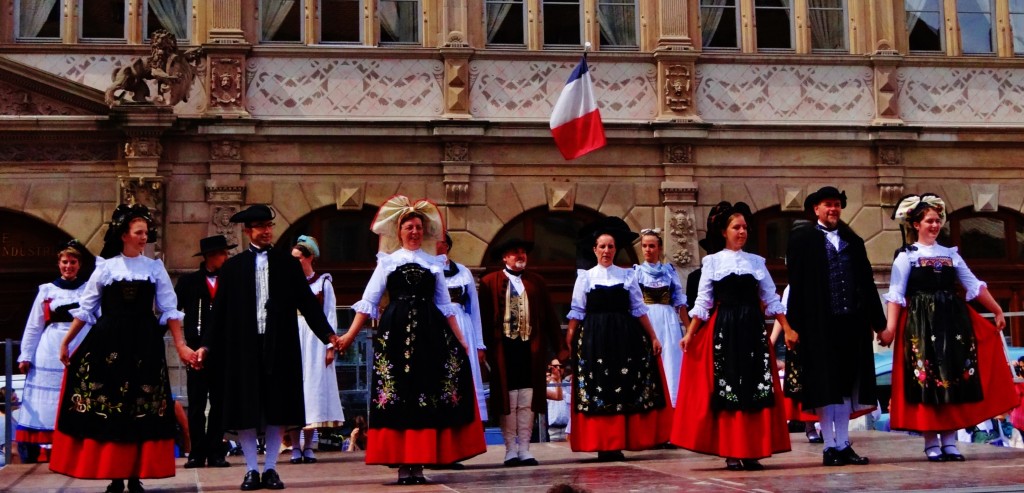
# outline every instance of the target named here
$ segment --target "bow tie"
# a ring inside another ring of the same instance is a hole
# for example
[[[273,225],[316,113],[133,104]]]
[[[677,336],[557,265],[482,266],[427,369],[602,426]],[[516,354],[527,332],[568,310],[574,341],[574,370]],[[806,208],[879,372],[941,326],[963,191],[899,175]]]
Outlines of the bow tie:
[[[838,228],[839,227],[829,228],[828,228],[823,225],[819,223],[819,224],[816,225],[819,230],[827,232],[836,232]]]
[[[507,267],[506,266],[505,271],[509,274],[516,277],[521,277],[523,271],[518,271],[520,272],[513,271]]]
[[[257,254],[266,253],[272,248],[272,245],[267,245],[263,247],[256,247],[256,246],[252,244],[251,243],[249,248],[252,252]]]

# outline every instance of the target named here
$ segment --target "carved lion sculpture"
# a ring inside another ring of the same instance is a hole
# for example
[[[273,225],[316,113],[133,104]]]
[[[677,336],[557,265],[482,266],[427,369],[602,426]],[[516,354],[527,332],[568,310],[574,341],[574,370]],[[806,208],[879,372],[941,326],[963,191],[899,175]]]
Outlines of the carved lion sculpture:
[[[163,29],[154,32],[151,41],[151,55],[133,59],[130,64],[115,69],[112,75],[112,83],[105,92],[105,102],[111,106],[121,103],[131,93],[130,100],[137,103],[148,103],[151,93],[148,80],[156,80],[157,92],[153,102],[166,104],[173,106],[181,102],[187,102],[197,71],[196,67],[202,53],[201,48],[196,48],[179,54],[175,35]]]

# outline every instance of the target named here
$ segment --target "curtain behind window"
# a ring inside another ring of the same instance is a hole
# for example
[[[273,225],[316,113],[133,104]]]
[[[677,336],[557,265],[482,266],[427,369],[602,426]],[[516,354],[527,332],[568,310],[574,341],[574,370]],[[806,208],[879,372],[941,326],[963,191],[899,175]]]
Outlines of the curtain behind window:
[[[703,46],[707,47],[713,38],[720,24],[725,9],[719,7],[725,5],[728,0],[704,0],[701,5],[700,15]]]
[[[486,28],[487,42],[491,43],[503,24],[512,7],[512,3],[488,3],[486,7]]]
[[[57,0],[23,0],[20,2],[19,31],[19,36],[28,38],[37,37],[48,19],[53,8]]]
[[[262,40],[272,40],[275,36],[289,13],[296,0],[262,0]]]
[[[809,0],[809,17],[812,28],[812,47],[822,49],[845,49],[845,34],[846,24],[842,8],[842,1],[828,0]],[[835,10],[823,10],[822,7],[837,9]]]
[[[598,17],[601,34],[609,41],[610,45],[630,47],[638,46],[636,36],[636,11],[635,4],[630,5],[621,3],[613,4],[600,3],[598,7]]]
[[[379,17],[382,28],[393,42],[413,43],[418,41],[418,2],[393,0],[379,0]]]
[[[189,2],[180,0],[148,0],[148,7],[154,14],[163,26],[163,27],[176,36],[179,42],[188,42],[188,18]]]

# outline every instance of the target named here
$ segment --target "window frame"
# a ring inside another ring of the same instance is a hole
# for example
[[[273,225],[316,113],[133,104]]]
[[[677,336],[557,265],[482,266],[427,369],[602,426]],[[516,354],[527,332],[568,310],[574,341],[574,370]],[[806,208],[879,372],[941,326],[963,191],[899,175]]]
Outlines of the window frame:
[[[765,6],[757,6],[757,0],[753,0],[753,15],[755,28],[754,33],[754,42],[756,52],[765,53],[792,53],[796,51],[796,24],[795,20],[796,12],[796,2],[791,0],[789,7]],[[759,24],[758,19],[758,14],[759,10],[784,11],[788,11],[789,15],[789,48],[769,48],[761,47],[758,41],[758,29],[755,27]]]
[[[640,0],[594,0],[595,4],[596,19],[598,44],[601,51],[638,51],[640,47],[640,39],[641,35],[640,28]],[[632,6],[634,14],[633,32],[635,43],[634,45],[606,45],[600,42],[601,37],[600,30],[600,11],[602,4],[614,6]]]
[[[998,40],[997,25],[998,21],[997,14],[997,0],[977,0],[980,2],[986,2],[990,9],[986,12],[964,12],[960,10],[961,0],[956,0],[956,20],[958,27],[962,27],[961,18],[961,14],[981,15],[988,14],[990,25],[989,34],[990,32],[989,40],[991,51],[983,52],[968,52],[964,49],[966,37],[965,39],[965,29],[958,29],[960,36],[960,54],[966,56],[995,56],[998,52]]]
[[[124,17],[122,29],[122,38],[89,38],[84,36],[85,8],[85,3],[90,0],[77,0],[77,42],[91,44],[97,43],[120,44],[127,44],[129,40],[130,8],[131,0],[123,0],[124,12]]]
[[[65,30],[65,16],[60,14],[64,3],[59,1],[55,3],[53,8],[57,10],[58,24],[58,35],[55,37],[33,37],[21,36],[21,4],[29,0],[18,0],[14,3],[13,10],[12,29],[15,42],[22,43],[62,43]]]
[[[316,44],[335,46],[343,46],[364,45],[366,39],[365,24],[359,16],[356,21],[358,31],[357,41],[327,41],[323,39],[323,26],[325,19],[323,7],[324,0],[312,0],[316,2],[316,9],[318,21],[316,25]],[[345,0],[351,1],[357,4],[357,10],[362,13],[365,8],[365,2],[368,0]]]
[[[1010,38],[1010,51],[1013,56],[1024,56],[1024,0],[1020,0],[1019,7],[1020,10],[1015,12],[1013,9],[1013,0],[1008,0],[1008,13],[1010,30],[1011,34]],[[1019,15],[1021,33],[1014,33],[1014,17]],[[1017,35],[1021,36],[1021,42],[1019,48],[1016,43]]]
[[[809,48],[812,53],[823,53],[828,54],[849,53],[851,44],[850,25],[849,0],[840,0],[842,6],[838,9],[832,8],[812,7],[809,0],[807,3],[807,16],[810,35],[810,43]],[[843,26],[843,47],[838,49],[828,48],[814,48],[814,24],[811,20],[811,13],[816,10],[827,11],[833,11],[840,10],[844,21]]]
[[[907,8],[907,0],[903,0],[904,16],[903,28],[907,45],[907,50],[909,54],[918,55],[928,55],[945,54],[947,49],[947,42],[945,33],[946,29],[945,20],[945,6],[943,0],[937,0],[938,11],[924,10],[916,10],[912,11]],[[937,12],[940,22],[938,31],[939,41],[939,49],[935,50],[916,50],[912,48],[910,42],[911,30],[907,22],[910,12]]]
[[[305,9],[307,0],[296,0],[292,7],[299,9],[298,21],[299,25],[299,31],[298,40],[287,40],[281,41],[268,39],[264,39],[263,20],[265,13],[264,0],[257,0],[258,11],[258,15],[256,20],[255,29],[258,35],[259,44],[286,45],[306,45],[306,23],[302,11]]]
[[[528,14],[529,6],[527,0],[483,0],[482,18],[480,23],[484,46],[489,49],[523,49],[527,47],[530,35],[529,31]],[[487,40],[487,26],[488,6],[498,4],[517,4],[522,6],[521,11],[521,18],[523,38],[521,43],[492,43]]]
[[[732,6],[717,6],[713,5],[707,6],[702,3],[705,0],[698,1],[698,20],[696,28],[700,32],[701,40],[701,51],[713,51],[732,52],[742,50],[743,36],[741,18],[742,18],[741,9],[741,0],[736,0]],[[701,29],[701,20],[704,8],[715,9],[733,9],[734,13],[734,27],[736,34],[736,45],[728,47],[707,46]]]
[[[542,50],[577,50],[584,46],[586,42],[584,11],[586,6],[587,0],[539,0],[541,13],[542,25],[539,33],[542,41],[541,46]],[[579,39],[579,44],[557,44],[549,43],[544,35],[544,26],[547,21],[545,11],[549,3],[555,5],[566,5],[574,3],[578,6],[577,17],[578,21]]]

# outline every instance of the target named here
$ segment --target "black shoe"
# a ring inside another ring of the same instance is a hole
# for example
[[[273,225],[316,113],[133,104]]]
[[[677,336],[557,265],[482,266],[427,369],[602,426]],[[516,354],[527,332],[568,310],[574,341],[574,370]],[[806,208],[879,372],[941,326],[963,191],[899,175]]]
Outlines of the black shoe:
[[[275,469],[266,469],[262,476],[262,484],[265,489],[279,490],[285,488],[285,484],[281,480]]]
[[[726,470],[733,471],[740,471],[744,470],[742,462],[738,460],[734,462],[730,459],[726,459]]]
[[[804,433],[807,438],[808,443],[812,443],[823,444],[824,440],[822,436],[816,431],[813,432],[809,431]]]
[[[303,456],[301,459],[302,463],[309,464],[315,463],[317,462],[317,458],[313,457],[309,457]]]
[[[598,451],[598,461],[606,462],[621,461],[625,460],[624,454],[620,451]]]
[[[941,453],[941,450],[939,446],[932,446],[930,447],[926,447],[924,450],[926,457],[929,462],[942,462],[947,460],[945,454]],[[932,449],[938,449],[939,453],[935,454],[930,454],[928,451]]]
[[[504,461],[504,466],[507,467],[517,467],[521,465],[521,461],[517,458],[519,457],[514,457]]]
[[[241,490],[246,491],[258,490],[262,488],[262,485],[258,471],[254,470],[250,470],[245,474],[243,482],[240,487]]]
[[[829,447],[824,450],[823,455],[823,466],[840,466],[845,465],[839,451],[833,447]]]
[[[294,457],[290,459],[290,463],[293,464],[299,464],[303,463],[303,459],[300,455],[299,457]]]
[[[200,468],[204,467],[204,460],[200,458],[195,458],[189,457],[184,466],[185,469]]]
[[[961,462],[966,460],[964,456],[960,453],[956,446],[951,445],[947,446],[942,446],[942,456],[944,461]],[[946,452],[947,449],[951,449],[955,452],[951,453]]]
[[[209,467],[223,468],[232,466],[225,458],[212,458],[208,459],[207,463]]]
[[[127,493],[144,493],[145,491],[140,480],[138,479],[129,479],[127,483]]]
[[[858,455],[848,443],[846,448],[838,451],[838,455],[839,455],[844,464],[857,465],[865,465],[869,464],[869,459]]]
[[[410,481],[408,484],[412,484],[419,485],[427,484],[427,479],[423,476],[412,476],[407,479]]]
[[[124,481],[120,479],[116,479],[111,481],[111,482],[105,490],[105,493],[123,493],[125,488]]]
[[[756,459],[742,459],[741,464],[743,469],[749,471],[760,471],[764,469],[764,466]]]
[[[534,458],[528,458],[530,459],[521,460],[519,465],[522,466],[535,466],[539,465],[538,461]]]

